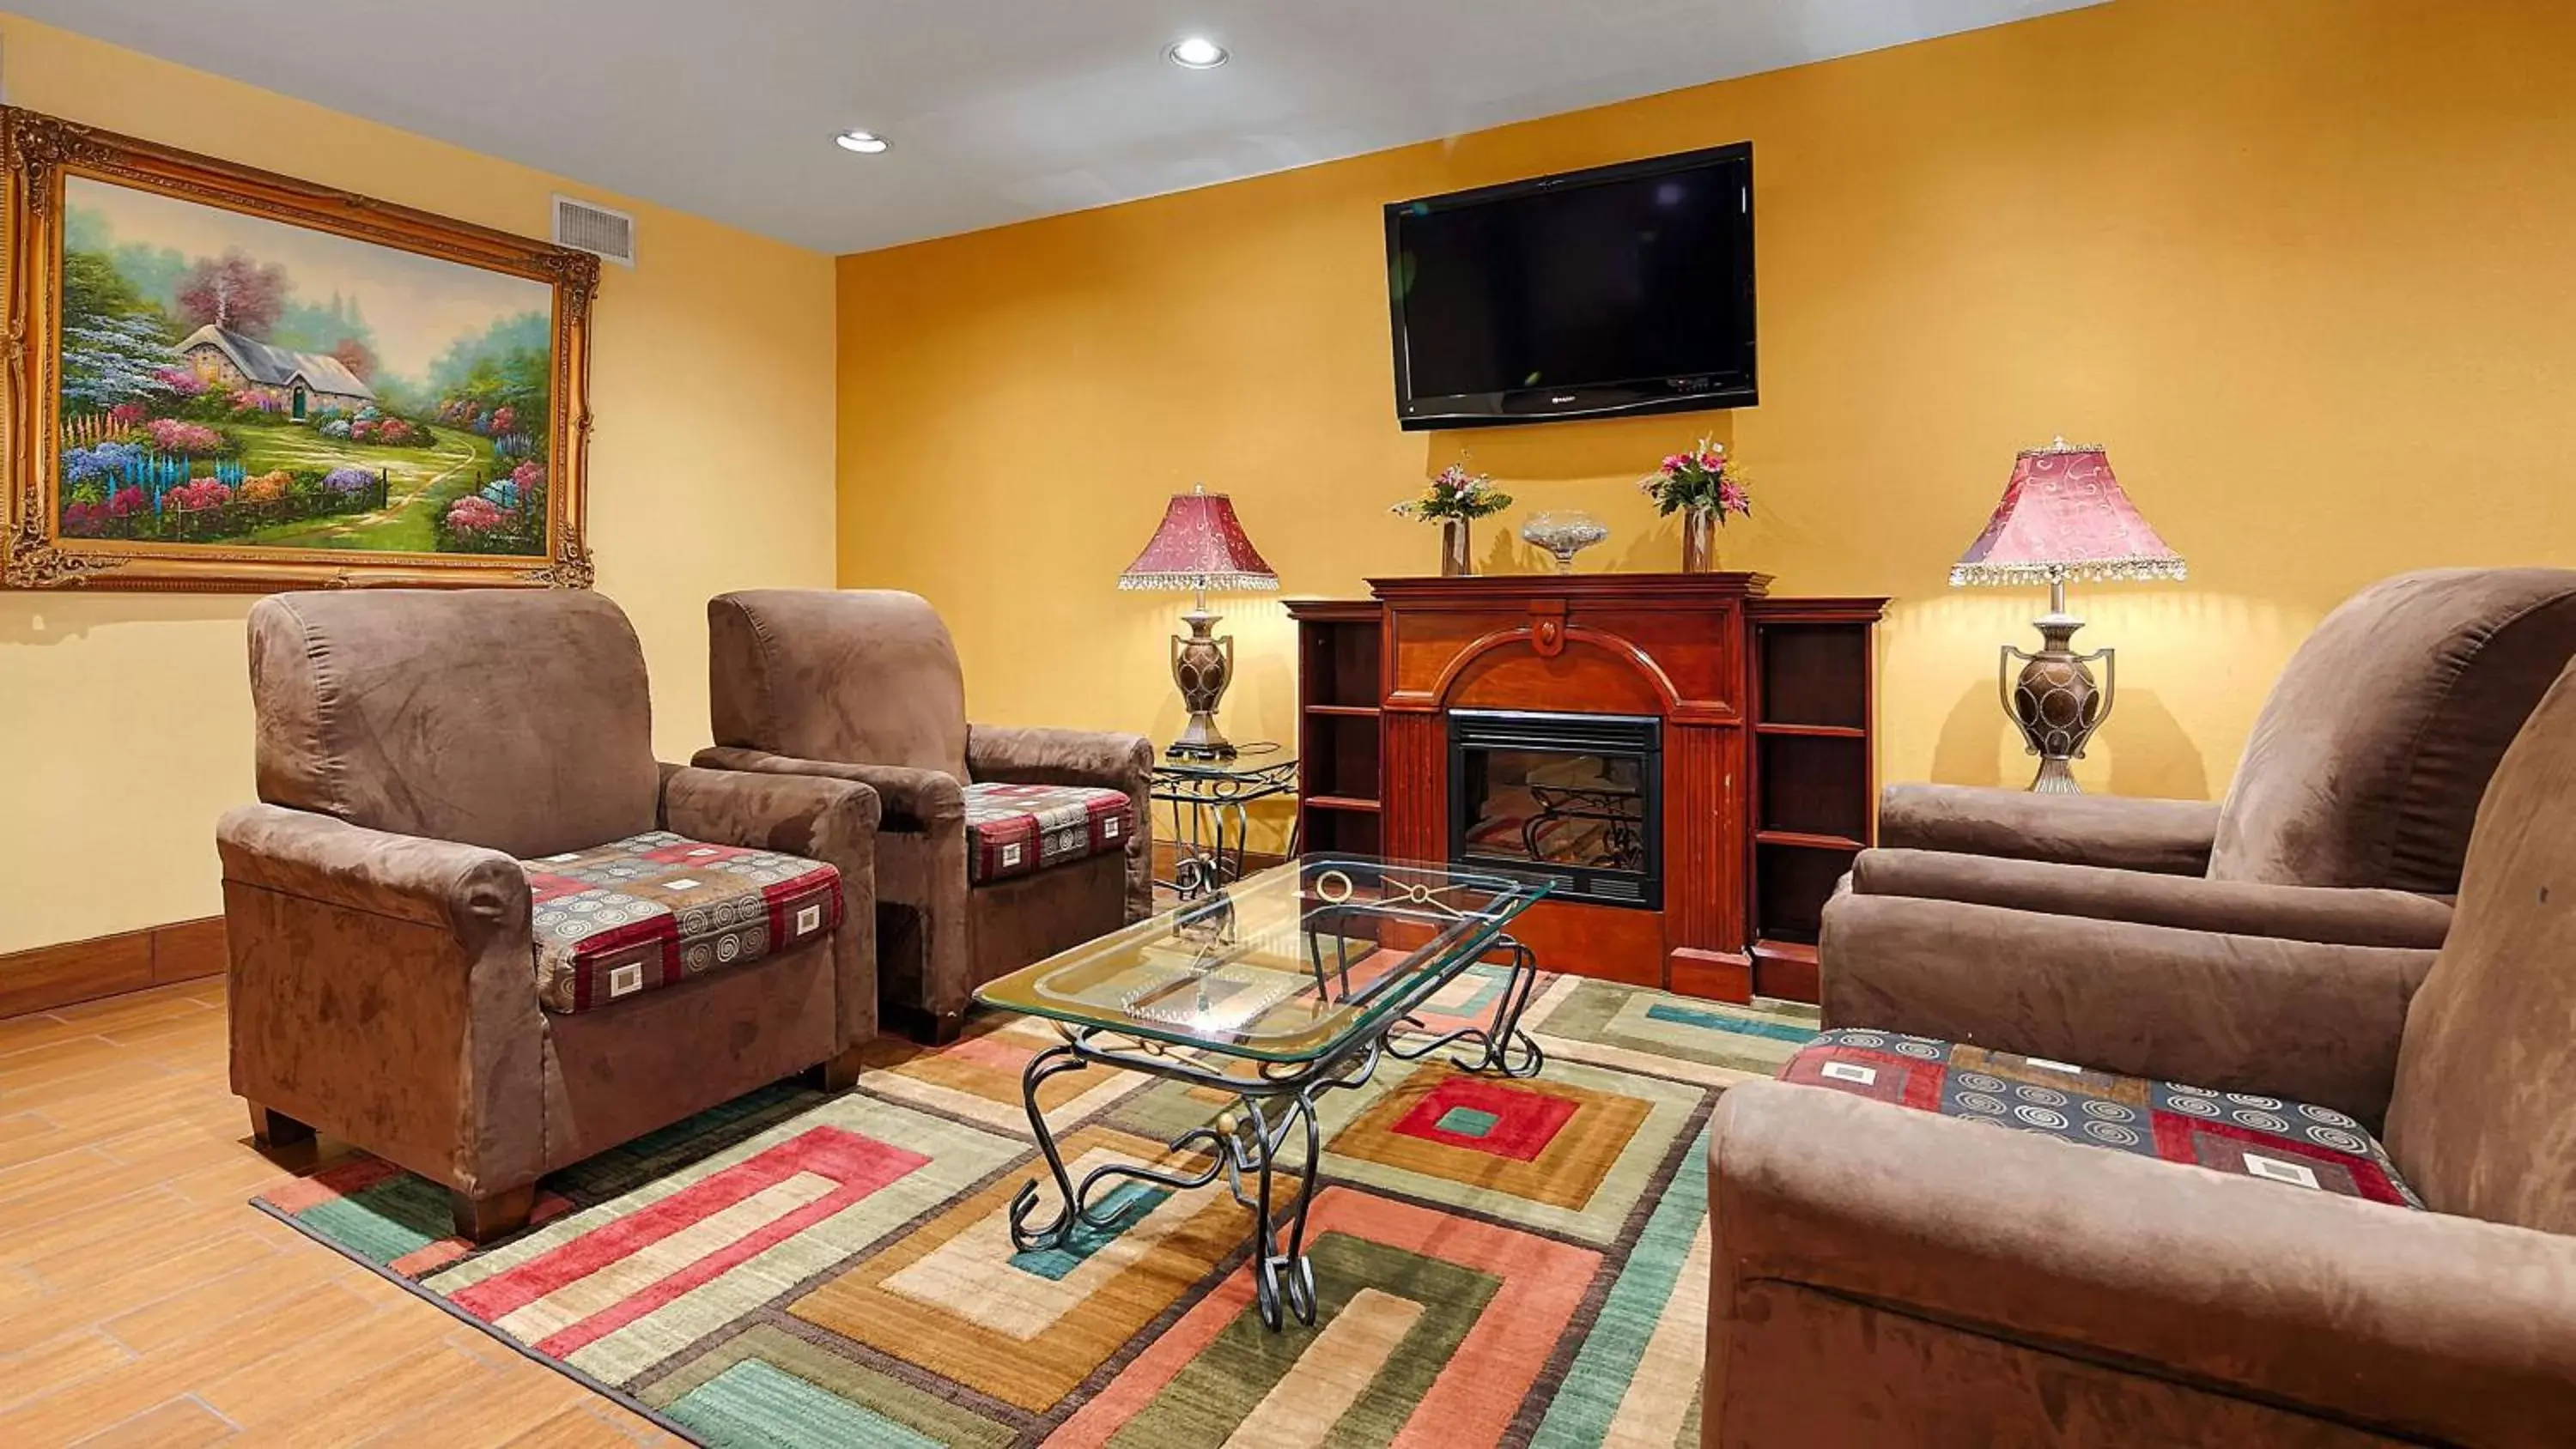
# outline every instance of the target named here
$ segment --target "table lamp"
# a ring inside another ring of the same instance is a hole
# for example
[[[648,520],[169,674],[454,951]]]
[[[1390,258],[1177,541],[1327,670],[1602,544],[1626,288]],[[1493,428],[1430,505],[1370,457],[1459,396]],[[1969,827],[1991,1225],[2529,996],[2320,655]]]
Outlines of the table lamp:
[[[1196,595],[1193,609],[1182,616],[1191,633],[1171,637],[1171,667],[1188,716],[1186,728],[1165,750],[1170,759],[1231,760],[1238,753],[1215,724],[1215,711],[1230,682],[1233,660],[1233,638],[1213,638],[1209,630],[1221,617],[1208,612],[1208,591],[1276,590],[1278,577],[1249,541],[1226,494],[1208,494],[1201,484],[1171,498],[1156,533],[1117,581],[1122,590],[1190,590]]]
[[[2035,655],[2002,645],[1998,683],[2004,707],[2041,763],[2029,789],[2041,793],[2081,793],[2070,766],[2110,715],[2116,688],[2116,652],[2108,647],[2081,656],[2071,649],[2071,638],[2084,622],[2066,611],[2067,580],[2184,579],[2187,566],[2143,518],[2117,481],[2101,446],[2069,445],[2061,436],[2047,447],[2022,450],[2000,501],[1983,531],[1951,571],[1952,586],[2048,584],[2049,613],[2034,621],[2044,645]],[[2098,687],[2090,666],[2099,662],[2105,675]]]

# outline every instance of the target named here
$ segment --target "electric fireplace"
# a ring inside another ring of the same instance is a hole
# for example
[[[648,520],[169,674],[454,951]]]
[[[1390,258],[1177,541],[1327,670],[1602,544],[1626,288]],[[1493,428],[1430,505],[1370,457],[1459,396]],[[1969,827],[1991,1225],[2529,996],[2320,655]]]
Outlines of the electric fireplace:
[[[1447,712],[1451,860],[1496,865],[1553,878],[1559,883],[1555,898],[1655,910],[1662,905],[1661,721],[1653,717],[1459,709]]]

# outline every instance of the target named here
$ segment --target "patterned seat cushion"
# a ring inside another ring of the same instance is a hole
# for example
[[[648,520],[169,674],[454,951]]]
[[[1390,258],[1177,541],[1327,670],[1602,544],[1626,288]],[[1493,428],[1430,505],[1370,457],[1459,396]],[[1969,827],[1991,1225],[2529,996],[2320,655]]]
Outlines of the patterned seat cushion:
[[[977,783],[963,788],[970,882],[991,883],[1094,856],[1124,850],[1136,827],[1133,802],[1125,792],[1103,788],[1039,784]]]
[[[1823,1033],[1793,1057],[1780,1078],[1958,1118],[2031,1132],[2066,1142],[2115,1150],[2384,1203],[2421,1209],[2377,1140],[2346,1114],[2296,1102],[2105,1073],[2069,1064],[1883,1031],[1840,1029]]]
[[[541,1005],[558,1013],[579,1013],[714,970],[737,966],[785,951],[836,928],[842,915],[840,874],[832,865],[770,851],[708,844],[658,830],[586,850],[522,861],[534,902],[535,971]]]

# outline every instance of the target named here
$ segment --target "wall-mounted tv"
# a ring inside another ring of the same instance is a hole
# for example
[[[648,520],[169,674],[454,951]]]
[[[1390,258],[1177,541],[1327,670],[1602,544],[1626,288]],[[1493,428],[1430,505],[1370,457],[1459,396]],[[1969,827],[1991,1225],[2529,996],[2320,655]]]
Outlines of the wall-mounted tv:
[[[1496,425],[1752,405],[1757,400],[1751,147],[1749,142],[1387,205],[1385,212],[1398,417],[1407,430]]]

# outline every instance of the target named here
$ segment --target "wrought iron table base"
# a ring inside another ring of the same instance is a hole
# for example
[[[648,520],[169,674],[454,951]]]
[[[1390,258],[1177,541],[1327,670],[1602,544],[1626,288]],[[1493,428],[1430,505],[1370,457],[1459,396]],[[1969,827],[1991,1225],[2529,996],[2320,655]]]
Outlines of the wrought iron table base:
[[[1509,974],[1489,1025],[1459,1029],[1418,1042],[1397,1043],[1398,1032],[1423,1030],[1418,1018],[1405,1017],[1329,1056],[1298,1065],[1262,1064],[1252,1079],[1210,1070],[1164,1046],[1096,1027],[1067,1029],[1064,1041],[1033,1059],[1023,1073],[1024,1108],[1059,1202],[1045,1223],[1030,1224],[1041,1202],[1042,1181],[1028,1180],[1011,1201],[1007,1222],[1014,1249],[1026,1252],[1068,1247],[1079,1232],[1113,1233],[1123,1206],[1111,1206],[1100,1189],[1139,1181],[1186,1192],[1224,1178],[1235,1201],[1254,1211],[1257,1235],[1253,1264],[1258,1305],[1265,1328],[1278,1332],[1290,1315],[1310,1327],[1317,1315],[1313,1268],[1305,1249],[1306,1225],[1322,1149],[1316,1098],[1332,1090],[1360,1088],[1372,1078],[1382,1054],[1412,1061],[1457,1045],[1473,1049],[1449,1059],[1462,1070],[1526,1079],[1541,1070],[1545,1054],[1518,1024],[1535,989],[1534,953],[1507,936],[1487,949],[1509,955]],[[1205,1154],[1202,1166],[1169,1169],[1128,1163],[1105,1163],[1074,1179],[1040,1107],[1039,1090],[1048,1079],[1098,1064],[1235,1094],[1237,1106],[1169,1140],[1166,1153]],[[1294,1163],[1294,1201],[1283,1207],[1277,1191],[1282,1152],[1293,1138],[1302,1138],[1303,1155]]]
[[[1254,765],[1254,759],[1276,751],[1276,746],[1259,743],[1243,746],[1236,768],[1225,770],[1194,768],[1185,763],[1158,764],[1150,790],[1154,801],[1170,806],[1174,878],[1158,882],[1186,902],[1223,890],[1246,875],[1251,803],[1295,792],[1298,762],[1292,757]],[[1292,837],[1289,855],[1298,853]]]
[[[1174,879],[1167,883],[1181,900],[1197,899],[1238,881],[1246,874],[1250,813],[1247,800],[1210,799],[1187,802],[1173,801],[1174,831]]]

